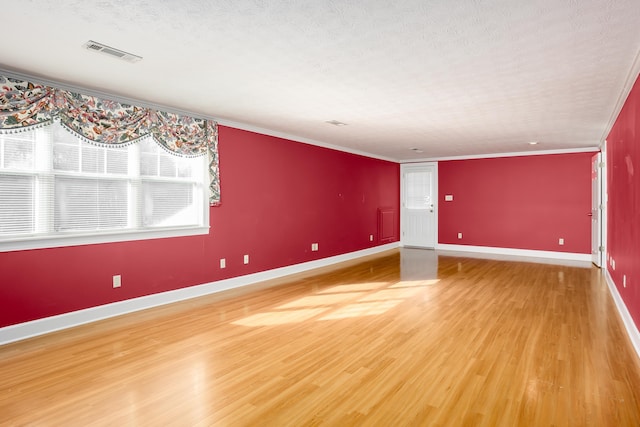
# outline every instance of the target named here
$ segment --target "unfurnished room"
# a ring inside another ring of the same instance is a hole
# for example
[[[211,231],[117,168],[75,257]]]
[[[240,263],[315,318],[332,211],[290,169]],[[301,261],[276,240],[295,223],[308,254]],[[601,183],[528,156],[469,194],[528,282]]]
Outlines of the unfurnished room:
[[[0,426],[640,426],[640,0],[285,1],[121,0],[10,0],[2,3],[3,38],[0,42]]]

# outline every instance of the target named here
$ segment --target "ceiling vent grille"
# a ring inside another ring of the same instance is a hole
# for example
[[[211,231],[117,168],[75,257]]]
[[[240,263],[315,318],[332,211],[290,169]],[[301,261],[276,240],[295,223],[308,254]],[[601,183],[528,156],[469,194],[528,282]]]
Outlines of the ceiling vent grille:
[[[143,57],[136,55],[132,54],[97,42],[90,40],[84,44],[84,48],[88,50],[101,53],[129,62],[134,63],[140,61]]]

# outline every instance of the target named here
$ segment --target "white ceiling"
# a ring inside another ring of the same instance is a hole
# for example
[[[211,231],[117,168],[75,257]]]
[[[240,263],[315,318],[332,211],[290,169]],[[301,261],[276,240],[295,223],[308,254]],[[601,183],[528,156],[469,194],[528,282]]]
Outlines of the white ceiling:
[[[416,159],[543,150],[573,150],[598,146],[603,140],[640,67],[640,0],[237,0],[231,1],[181,0],[11,0],[2,2],[3,35],[0,39],[0,68],[218,119],[220,123],[265,130],[307,142],[315,142],[400,161]],[[132,64],[81,48],[90,39],[142,56],[142,61]],[[326,123],[330,119],[349,124],[340,128]],[[527,145],[528,141],[540,141],[538,146]]]

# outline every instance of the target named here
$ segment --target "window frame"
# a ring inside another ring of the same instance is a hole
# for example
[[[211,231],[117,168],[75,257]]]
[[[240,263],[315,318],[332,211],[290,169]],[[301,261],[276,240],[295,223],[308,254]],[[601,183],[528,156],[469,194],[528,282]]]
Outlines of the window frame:
[[[114,243],[131,241],[203,235],[208,234],[210,229],[209,215],[208,190],[209,176],[206,159],[202,159],[200,180],[194,178],[191,182],[198,181],[202,186],[202,201],[197,201],[196,209],[201,209],[202,225],[174,226],[108,230],[74,231],[60,231],[46,230],[56,234],[15,236],[7,240],[0,240],[0,252],[65,247],[69,246]],[[34,163],[31,170],[17,170],[1,171],[8,175],[25,176],[30,176],[34,178],[34,184],[37,193],[41,191],[55,191],[52,184],[39,184],[35,182],[45,176],[54,180],[56,176],[100,179],[102,175],[104,180],[121,179],[126,181],[151,182],[167,180],[167,178],[143,175],[140,170],[141,151],[137,141],[126,149],[130,150],[127,155],[129,164],[136,163],[135,167],[131,168],[127,175],[116,176],[107,178],[106,174],[95,174],[84,172],[68,174],[63,171],[54,171],[53,149],[54,141],[42,141],[43,135],[34,137]],[[38,233],[38,205],[45,199],[34,195],[34,231]],[[135,197],[129,205],[127,215],[130,216],[139,208],[138,201]],[[49,206],[44,216],[53,215],[53,207]],[[93,145],[80,139],[80,150],[83,144]],[[43,132],[43,129],[32,129],[36,132]],[[47,222],[53,223],[52,219],[48,217]]]

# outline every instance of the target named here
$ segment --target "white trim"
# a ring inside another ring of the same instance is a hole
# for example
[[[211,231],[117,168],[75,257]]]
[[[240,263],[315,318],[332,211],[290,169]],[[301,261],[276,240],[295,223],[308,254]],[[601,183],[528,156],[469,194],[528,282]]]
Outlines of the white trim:
[[[20,72],[12,71],[0,67],[0,73],[12,78],[25,79],[36,83],[55,87],[65,90],[84,93],[88,95],[109,99],[118,102],[125,103],[198,118],[215,121],[221,125],[271,136],[348,153],[401,164],[431,162],[450,160],[478,159],[504,157],[511,157],[592,152],[599,151],[600,147],[590,147],[552,150],[532,151],[467,155],[403,160],[377,155],[363,151],[335,145],[278,131],[268,129],[253,125],[215,117],[211,115],[203,114],[145,101],[120,95],[56,81]],[[605,136],[608,134],[626,98],[632,86],[635,80],[628,78],[632,82],[625,84],[625,89],[621,95],[621,104],[616,110]],[[637,57],[631,72],[633,76],[633,70],[640,69],[640,62]]]
[[[139,230],[132,232],[96,233],[84,235],[56,236],[16,239],[4,242],[0,242],[0,253],[4,252],[24,250],[56,248],[72,246],[111,243],[141,240],[181,237],[209,234],[210,226],[198,226],[200,227],[178,228],[171,228],[147,231]]]
[[[399,163],[398,159],[377,155],[362,151],[341,146],[331,144],[278,131],[268,129],[253,125],[241,123],[224,119],[215,119],[219,125],[221,125],[243,130],[280,138],[295,142],[327,148],[333,150],[352,154],[391,162],[395,163]]]
[[[506,248],[482,246],[461,245],[449,244],[444,244],[438,243],[435,249],[440,250],[460,252],[473,252],[481,254],[492,254],[512,256],[550,259],[576,261],[586,262],[591,263],[591,254],[548,251],[523,249]]]
[[[605,139],[602,145],[601,155],[600,156],[603,166],[601,169],[601,201],[602,205],[601,214],[601,245],[603,248],[601,255],[601,268],[607,268],[607,263],[608,255],[607,257],[608,244],[607,240],[608,212],[608,203],[607,162],[607,143]]]
[[[397,159],[376,155],[362,151],[339,146],[282,132],[272,130],[249,124],[241,123],[222,118],[218,118],[208,115],[175,108],[164,105],[142,101],[137,99],[102,91],[95,90],[80,86],[67,84],[23,73],[15,72],[0,68],[0,73],[9,77],[28,80],[34,83],[50,86],[74,92],[81,92],[85,94],[115,101],[147,108],[155,109],[167,112],[184,115],[207,120],[212,120],[221,125],[285,139],[296,142],[308,144],[330,149],[337,151],[398,163]]]
[[[593,195],[593,175],[591,180],[592,188],[591,206],[592,210],[591,239],[592,261],[597,267],[601,268],[604,264],[604,255],[600,249],[603,245],[602,241],[603,237],[602,235],[603,211],[601,208],[603,204],[603,195],[602,188],[603,177],[605,177],[603,168],[601,168],[602,158],[602,153],[600,152],[596,154],[595,166],[592,163],[592,174],[595,173],[596,177],[596,193]],[[593,228],[594,212],[595,210],[596,229],[595,234]]]
[[[629,72],[617,100],[608,122],[601,136],[601,147],[611,131],[638,77],[640,72],[640,49],[639,49],[629,70]]]
[[[596,152],[600,151],[600,147],[593,147],[589,147],[551,150],[529,151],[519,152],[499,153],[468,155],[441,157],[437,157],[420,159],[404,160],[399,163],[404,164],[428,162],[440,161],[457,160],[483,159],[507,157],[518,157],[544,155],[567,154],[577,153]]]
[[[399,247],[399,242],[387,244],[349,253],[251,274],[150,295],[85,309],[0,328],[0,345],[92,322],[133,312],[219,292],[282,277],[347,261],[393,249]]]
[[[605,267],[604,271],[604,275],[610,292],[624,325],[630,340],[639,358],[640,358],[640,333],[622,298],[619,293],[617,287],[614,282],[607,269]]]

